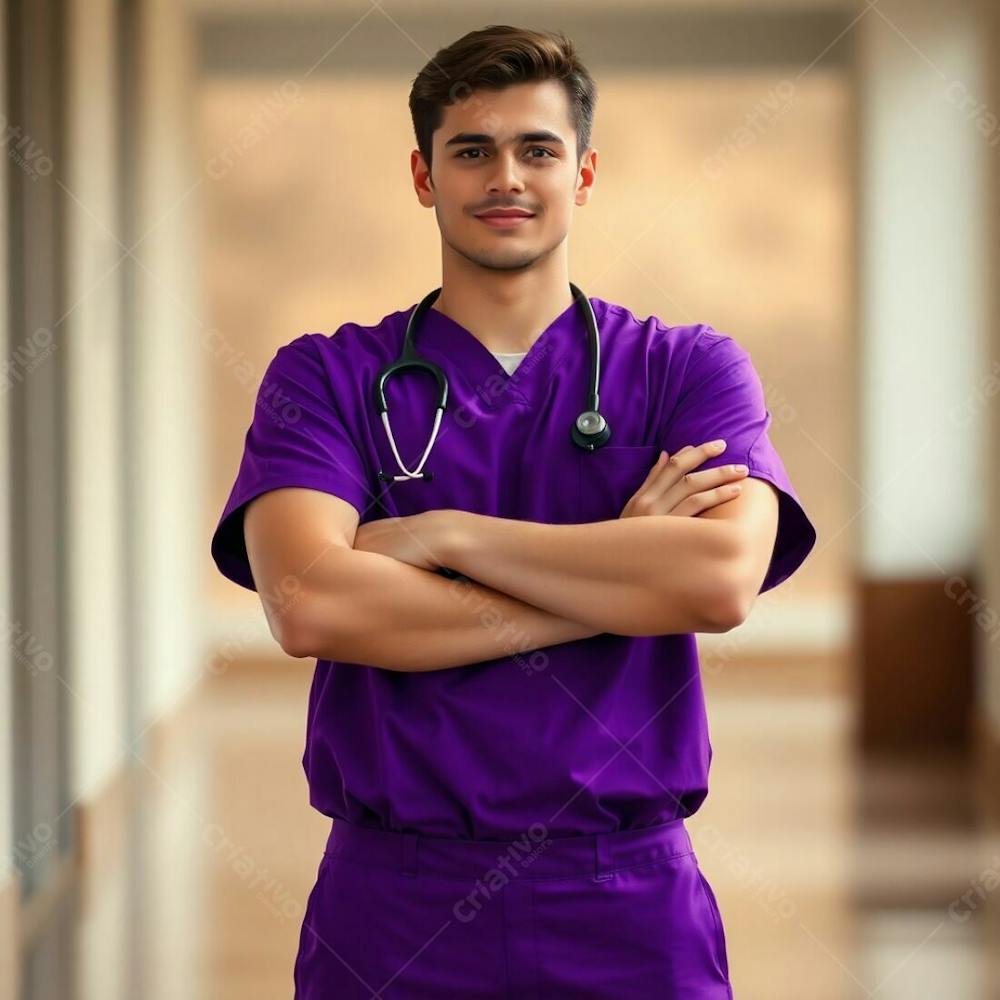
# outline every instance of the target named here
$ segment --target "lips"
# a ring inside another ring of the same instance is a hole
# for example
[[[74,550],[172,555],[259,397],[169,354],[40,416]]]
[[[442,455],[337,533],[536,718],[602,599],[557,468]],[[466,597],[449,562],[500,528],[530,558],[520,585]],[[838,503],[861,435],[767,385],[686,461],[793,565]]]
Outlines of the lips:
[[[497,210],[490,210],[478,214],[477,217],[482,218],[528,218],[533,217],[533,213],[528,212],[524,210],[512,209],[499,209]]]
[[[494,230],[515,230],[535,217],[533,213],[529,213],[523,210],[511,209],[498,209],[485,212],[476,216],[487,227]]]

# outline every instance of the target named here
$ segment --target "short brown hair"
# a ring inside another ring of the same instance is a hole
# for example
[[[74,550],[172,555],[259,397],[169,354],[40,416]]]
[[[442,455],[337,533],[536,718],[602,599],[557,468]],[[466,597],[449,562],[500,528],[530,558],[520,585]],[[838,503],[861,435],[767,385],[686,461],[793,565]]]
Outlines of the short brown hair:
[[[537,31],[504,25],[490,25],[468,33],[435,54],[414,79],[409,99],[409,105],[418,147],[430,170],[433,133],[443,122],[443,108],[461,100],[477,89],[500,90],[513,84],[558,79],[563,83],[569,99],[571,116],[577,136],[577,164],[590,143],[594,109],[597,95],[594,80],[580,61],[571,40],[562,32]]]

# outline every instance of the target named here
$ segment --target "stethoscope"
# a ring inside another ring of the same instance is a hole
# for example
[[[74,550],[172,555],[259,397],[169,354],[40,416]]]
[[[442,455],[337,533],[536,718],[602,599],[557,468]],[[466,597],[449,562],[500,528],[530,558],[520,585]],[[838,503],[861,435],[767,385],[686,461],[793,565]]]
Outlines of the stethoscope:
[[[402,474],[391,476],[380,469],[378,475],[380,480],[390,482],[417,479],[432,480],[433,473],[422,471],[437,437],[441,421],[448,400],[448,380],[439,366],[417,354],[413,344],[414,332],[420,326],[427,311],[442,291],[440,287],[429,293],[414,309],[409,318],[401,352],[398,358],[379,371],[374,387],[376,407],[381,416],[393,455]],[[427,371],[436,379],[439,396],[431,436],[416,468],[410,471],[403,465],[391,430],[385,394],[385,386],[389,378],[407,368],[415,368]],[[593,451],[605,444],[610,438],[610,426],[599,412],[600,348],[598,327],[591,303],[578,287],[571,282],[569,286],[576,303],[583,315],[587,328],[591,368],[591,383],[587,399],[587,409],[577,417],[571,429],[572,440],[581,449]]]

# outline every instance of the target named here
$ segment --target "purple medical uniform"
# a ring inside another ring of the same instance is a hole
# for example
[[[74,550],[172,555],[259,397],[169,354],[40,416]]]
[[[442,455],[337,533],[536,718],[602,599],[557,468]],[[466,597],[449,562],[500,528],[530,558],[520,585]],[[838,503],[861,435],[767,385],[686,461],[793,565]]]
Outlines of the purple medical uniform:
[[[704,802],[712,755],[694,634],[631,637],[606,633],[539,649],[512,640],[510,655],[437,671],[407,672],[318,659],[310,692],[303,762],[312,806],[334,821],[306,908],[294,973],[297,1000],[367,997],[406,1000],[454,998],[731,998],[722,918],[683,822]],[[767,434],[771,421],[759,378],[744,347],[705,324],[670,326],[591,296],[601,340],[600,409],[611,426],[611,441],[591,454],[573,444],[569,429],[584,406],[590,370],[585,323],[574,302],[542,332],[512,375],[470,331],[431,307],[415,337],[417,351],[443,368],[450,382],[449,404],[427,466],[433,480],[381,483],[377,472],[399,473],[372,397],[376,372],[399,355],[410,306],[369,327],[347,322],[333,334],[306,333],[278,349],[263,378],[236,480],[212,540],[212,554],[223,575],[254,590],[242,532],[243,506],[263,491],[295,485],[337,495],[356,507],[363,522],[442,508],[556,524],[616,519],[660,452],[724,437],[728,448],[698,468],[740,462],[777,488],[780,506],[777,540],[761,593],[790,577],[812,549],[817,535]],[[410,370],[391,380],[386,389],[392,427],[404,465],[413,469],[431,433],[437,386],[428,375]],[[468,586],[460,576],[450,582],[460,596]]]

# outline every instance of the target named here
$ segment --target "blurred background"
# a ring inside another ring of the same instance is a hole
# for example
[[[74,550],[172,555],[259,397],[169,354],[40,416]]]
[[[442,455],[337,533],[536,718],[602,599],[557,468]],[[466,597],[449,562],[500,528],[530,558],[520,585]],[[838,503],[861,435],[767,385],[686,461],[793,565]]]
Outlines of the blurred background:
[[[775,441],[820,538],[805,566],[729,634],[699,636],[714,750],[711,795],[688,825],[725,920],[731,976],[739,1000],[1000,998],[1000,719],[998,449],[1000,210],[1000,11],[995,3],[951,0],[470,3],[259,0],[1,0],[0,321],[2,325],[0,603],[5,624],[0,710],[0,997],[24,1000],[250,1000],[292,996],[291,963],[329,822],[309,807],[301,759],[311,661],[287,658],[271,638],[257,597],[222,578],[209,557],[209,539],[235,475],[260,376],[277,348],[302,333],[378,321],[440,284],[439,231],[411,190],[409,83],[435,51],[471,29],[498,23],[567,30],[597,81],[598,185],[571,232],[571,276],[584,290],[671,325],[706,322],[746,345],[765,384]]]

